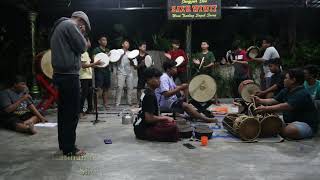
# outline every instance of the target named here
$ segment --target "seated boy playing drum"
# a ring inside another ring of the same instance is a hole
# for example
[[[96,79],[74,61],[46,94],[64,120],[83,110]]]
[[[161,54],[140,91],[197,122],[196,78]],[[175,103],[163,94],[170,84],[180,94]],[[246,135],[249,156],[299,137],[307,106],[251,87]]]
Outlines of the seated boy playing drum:
[[[157,99],[155,94],[155,90],[160,86],[160,77],[162,74],[158,69],[154,68],[147,68],[144,72],[144,77],[146,81],[147,87],[144,93],[142,100],[142,109],[139,113],[138,117],[134,123],[134,130],[135,134],[138,139],[154,141],[161,141],[174,142],[178,141],[178,131],[177,127],[173,118],[165,116],[160,116],[160,111]]]
[[[157,99],[160,105],[160,109],[164,111],[168,111],[167,110],[178,113],[182,113],[186,112],[193,118],[201,120],[208,123],[213,123],[218,121],[216,119],[207,117],[199,113],[192,105],[185,102],[183,98],[178,98],[179,94],[183,91],[187,91],[188,87],[188,84],[183,84],[179,86],[176,85],[173,79],[173,75],[174,77],[177,73],[177,71],[176,62],[174,61],[168,60],[163,63],[163,68],[165,72],[161,77],[160,80],[160,86],[156,91]]]
[[[40,122],[46,122],[46,120],[39,112],[35,107],[32,102],[31,97],[26,91],[27,89],[25,77],[17,76],[14,81],[12,87],[0,92],[0,122],[3,127],[9,129],[19,132],[31,134],[35,134],[36,132],[33,125]]]
[[[282,129],[281,135],[286,138],[291,139],[303,139],[313,137],[317,130],[317,113],[314,105],[310,96],[303,86],[304,80],[304,74],[302,70],[298,69],[292,69],[287,72],[285,76],[284,83],[285,88],[275,97],[270,99],[262,99],[255,96],[255,100],[257,104],[266,105],[257,107],[256,112],[258,113],[283,112],[283,119],[287,125]]]

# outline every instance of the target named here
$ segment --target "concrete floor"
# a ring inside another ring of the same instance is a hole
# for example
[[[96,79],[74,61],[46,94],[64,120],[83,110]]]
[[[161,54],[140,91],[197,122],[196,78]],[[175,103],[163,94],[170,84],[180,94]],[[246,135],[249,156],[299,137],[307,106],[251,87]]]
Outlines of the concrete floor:
[[[135,139],[131,125],[122,125],[120,117],[116,115],[109,115],[103,114],[99,118],[108,121],[94,126],[90,121],[95,117],[91,115],[80,121],[77,131],[77,144],[89,153],[81,160],[71,159],[64,159],[58,151],[57,140],[57,128],[37,128],[39,134],[28,136],[0,129],[0,179],[27,180],[73,180],[84,179],[129,180],[133,179],[146,180],[236,180],[319,180],[320,174],[320,138],[298,142],[268,143],[227,143],[210,141],[208,147],[201,147],[199,142],[191,142],[198,148],[190,150],[181,145],[186,141],[175,143],[157,143],[140,141]],[[103,138],[111,138],[114,143],[110,145],[104,145]],[[56,118],[54,114],[48,116],[49,121],[54,122]]]

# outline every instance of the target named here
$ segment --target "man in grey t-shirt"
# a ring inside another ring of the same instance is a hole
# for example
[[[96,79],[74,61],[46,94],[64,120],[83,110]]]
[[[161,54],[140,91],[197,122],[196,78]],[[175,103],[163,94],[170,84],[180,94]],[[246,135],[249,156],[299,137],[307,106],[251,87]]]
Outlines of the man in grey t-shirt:
[[[266,89],[270,87],[271,79],[272,74],[268,66],[268,61],[271,59],[276,59],[280,58],[280,56],[278,52],[272,44],[273,44],[273,41],[271,37],[266,37],[268,38],[263,39],[262,46],[263,50],[264,48],[265,50],[264,54],[262,58],[254,58],[253,60],[257,62],[263,63],[263,71],[264,79],[262,79],[263,85],[263,89]]]
[[[0,123],[3,127],[14,131],[31,134],[35,134],[36,132],[33,125],[39,122],[46,122],[46,120],[39,112],[33,104],[31,97],[28,93],[25,78],[20,76],[16,76],[12,85],[11,88],[1,91],[0,92]]]

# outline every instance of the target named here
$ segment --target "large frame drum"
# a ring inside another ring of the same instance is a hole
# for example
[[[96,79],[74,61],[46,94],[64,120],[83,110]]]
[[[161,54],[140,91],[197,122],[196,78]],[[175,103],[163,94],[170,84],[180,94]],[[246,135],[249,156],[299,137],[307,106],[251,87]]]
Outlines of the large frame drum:
[[[189,87],[189,94],[191,97],[193,99],[198,102],[202,102],[201,103],[210,101],[211,100],[212,100],[215,95],[217,90],[217,86],[216,82],[211,76],[207,75],[197,75],[199,76],[195,76],[190,82]]]
[[[47,78],[52,79],[53,75],[53,70],[51,62],[51,50],[47,50],[47,51],[42,52],[37,55],[36,58],[36,69],[37,73],[43,73]]]

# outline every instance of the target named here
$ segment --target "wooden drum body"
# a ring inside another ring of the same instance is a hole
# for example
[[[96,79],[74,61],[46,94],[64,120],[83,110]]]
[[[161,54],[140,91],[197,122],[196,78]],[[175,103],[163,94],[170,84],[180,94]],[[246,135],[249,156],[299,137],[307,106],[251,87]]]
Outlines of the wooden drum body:
[[[229,114],[224,118],[223,123],[224,128],[228,130],[229,132],[245,141],[252,141],[256,139],[259,135],[261,130],[260,123],[256,118],[243,115],[231,114]]]
[[[259,118],[259,119],[261,126],[261,130],[260,137],[270,137],[278,135],[283,127],[283,122],[279,116],[275,115],[266,115],[266,116]]]

